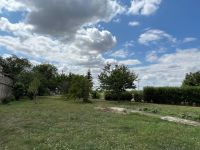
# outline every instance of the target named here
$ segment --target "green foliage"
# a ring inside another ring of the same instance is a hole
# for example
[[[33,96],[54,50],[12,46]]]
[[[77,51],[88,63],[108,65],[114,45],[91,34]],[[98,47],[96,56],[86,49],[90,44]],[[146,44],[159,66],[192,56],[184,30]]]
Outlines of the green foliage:
[[[36,77],[35,77],[30,84],[28,90],[28,92],[31,98],[35,99],[37,94],[38,94],[38,90],[40,85],[40,80]]]
[[[4,73],[9,75],[13,80],[13,93],[17,101],[20,97],[25,95],[27,90],[28,85],[30,80],[28,77],[30,76],[25,74],[28,74],[29,70],[31,70],[31,64],[27,59],[21,58],[17,58],[19,57],[12,55],[14,56],[9,57],[4,59],[5,58],[0,57],[0,66],[4,67],[3,68],[3,70],[2,70]]]
[[[136,91],[136,90],[131,93],[133,93],[133,97],[135,102],[142,102],[143,100],[143,91]]]
[[[0,66],[4,67],[3,68],[3,72],[10,75],[11,77],[15,79],[20,73],[24,72],[31,67],[31,63],[26,59],[22,58],[18,58],[17,56],[13,55],[13,56],[3,59],[4,58],[0,57]]]
[[[115,65],[115,66],[112,70],[111,66],[112,68],[111,64],[107,64],[104,68],[102,73],[97,77],[99,77],[100,85],[103,90],[110,91],[118,93],[124,92],[127,89],[133,89],[137,87],[134,85],[134,81],[137,79],[137,75],[129,70],[128,67],[127,67],[123,65]]]
[[[91,93],[92,100],[93,99],[100,99],[100,95],[101,96],[99,92],[97,90],[93,90]]]
[[[33,68],[33,73],[37,75],[41,83],[38,90],[38,94],[41,95],[49,95],[50,93],[50,91],[55,91],[57,87],[58,83],[57,85],[57,75],[58,77],[57,69],[56,67],[50,64],[40,64],[42,65],[38,65],[34,67]]]
[[[15,97],[16,100],[19,100],[20,98],[20,97],[24,96],[25,89],[24,84],[20,82],[16,82],[13,87],[13,93]]]
[[[107,92],[105,94],[105,99],[108,100],[131,100],[132,98],[132,94],[128,92],[126,92],[126,89],[133,89],[137,87],[134,85],[134,81],[137,79],[137,75],[129,70],[128,67],[127,67],[123,65],[115,65],[115,66],[112,70],[112,68],[111,64],[107,64],[104,68],[102,73],[99,75],[100,87]]]
[[[89,95],[91,88],[91,84],[89,80],[85,76],[81,75],[71,75],[68,81],[68,89],[67,93],[70,98],[81,99],[83,99],[83,101],[88,101]]]
[[[131,101],[131,100],[133,97],[131,92],[125,91],[123,92],[118,93],[114,92],[105,92],[105,100],[112,101]]]
[[[183,82],[182,86],[200,86],[200,71],[198,71],[198,72],[186,74],[186,76]]]
[[[89,81],[90,82],[90,86],[92,89],[93,84],[92,79],[92,75],[90,70],[88,70],[86,77]]]
[[[5,98],[1,101],[3,105],[4,104],[8,104],[10,102],[15,100],[15,97],[14,96],[10,96],[10,97]]]
[[[157,88],[153,87],[145,87],[143,92],[144,97],[144,101],[146,102],[150,102],[164,104],[183,104],[181,103],[192,105],[194,102],[197,106],[198,105],[200,104],[200,87],[185,87],[181,88],[179,87],[159,87]]]

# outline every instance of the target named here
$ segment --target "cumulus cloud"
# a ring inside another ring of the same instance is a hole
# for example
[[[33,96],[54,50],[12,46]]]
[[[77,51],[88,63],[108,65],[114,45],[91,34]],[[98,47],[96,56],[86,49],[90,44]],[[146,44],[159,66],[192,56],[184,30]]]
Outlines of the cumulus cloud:
[[[129,22],[129,26],[131,26],[135,27],[140,25],[141,24],[137,21],[131,21],[133,22]]]
[[[95,28],[90,28],[92,29],[84,29],[86,30],[81,29],[76,35],[74,40],[67,44],[67,45],[57,40],[54,40],[49,37],[35,35],[29,34],[26,38],[26,39],[19,37],[21,36],[16,37],[10,36],[0,36],[0,45],[5,47],[10,50],[17,52],[22,52],[36,57],[40,57],[47,60],[51,61],[66,62],[72,64],[97,64],[98,60],[102,58],[101,57],[100,54],[105,51],[110,49],[114,46],[116,42],[116,38],[108,31],[104,30],[100,31]]]
[[[200,54],[200,49],[192,48],[194,49],[180,49],[178,50],[174,53],[169,54],[165,54],[158,58],[156,63],[148,66],[138,67],[131,68],[134,70],[139,74],[139,78],[141,79],[141,87],[148,86],[180,86],[184,78],[186,73],[191,72],[195,72],[199,70],[200,70],[200,60],[199,62]]]
[[[128,13],[134,15],[143,15],[147,16],[152,14],[156,12],[158,9],[162,1],[163,0],[132,0],[131,3],[131,7],[129,9]]]
[[[9,22],[10,21],[6,18],[2,17],[0,19],[0,30],[8,32],[13,32],[20,31],[20,32],[24,31],[33,30],[33,26],[29,25],[26,24],[22,22],[13,24]]]
[[[167,40],[174,43],[176,42],[176,38],[175,38],[171,35],[167,33],[164,31],[156,29],[151,29],[149,30],[148,30],[144,33],[139,36],[138,42],[141,44],[148,45],[150,43],[154,43],[160,40]]]
[[[1,0],[0,3],[0,14],[5,8],[5,10],[10,11],[19,11],[26,10],[27,9],[25,5],[22,3],[15,0]]]
[[[56,36],[67,36],[69,37],[82,27],[84,26],[93,25],[99,22],[108,22],[112,20],[116,16],[124,11],[124,8],[115,0],[59,0],[17,0],[19,1],[27,6],[30,10],[26,18],[27,23],[32,25],[35,27],[35,31],[39,33]]]

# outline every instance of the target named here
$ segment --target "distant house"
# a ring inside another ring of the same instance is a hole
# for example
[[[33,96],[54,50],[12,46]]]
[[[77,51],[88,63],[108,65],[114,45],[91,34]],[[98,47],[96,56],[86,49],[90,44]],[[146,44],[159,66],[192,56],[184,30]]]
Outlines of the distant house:
[[[0,65],[0,102],[3,98],[4,99],[11,96],[12,95],[12,91],[13,81],[9,76],[4,73],[3,74],[2,68]]]

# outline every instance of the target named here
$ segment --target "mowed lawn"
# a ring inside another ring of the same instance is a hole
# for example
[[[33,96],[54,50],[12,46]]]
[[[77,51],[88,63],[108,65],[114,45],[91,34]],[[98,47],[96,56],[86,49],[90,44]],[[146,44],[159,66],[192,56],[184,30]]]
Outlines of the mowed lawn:
[[[44,97],[39,99],[39,104],[35,104],[31,101],[25,100],[17,102],[13,102],[8,105],[0,105],[0,149],[17,150],[57,150],[66,150],[70,149],[81,150],[130,150],[176,150],[200,150],[200,127],[196,127],[172,123],[155,118],[134,114],[128,114],[128,115],[105,112],[99,110],[95,110],[94,107],[100,106],[104,107],[115,106],[121,107],[124,106],[128,108],[137,109],[144,108],[148,110],[154,109],[155,107],[159,110],[155,113],[165,114],[166,109],[166,114],[170,113],[176,115],[184,113],[199,114],[200,108],[194,107],[175,106],[146,104],[130,103],[123,103],[99,101],[94,102],[91,104],[85,104],[72,101],[64,101],[59,97]]]

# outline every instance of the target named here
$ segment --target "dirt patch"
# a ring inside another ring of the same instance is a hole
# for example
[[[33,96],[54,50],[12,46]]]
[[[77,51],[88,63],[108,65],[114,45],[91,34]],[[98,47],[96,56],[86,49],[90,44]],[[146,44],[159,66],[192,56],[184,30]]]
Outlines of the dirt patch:
[[[189,125],[196,126],[200,126],[200,123],[195,121],[188,120],[175,117],[169,116],[165,116],[160,118],[163,120],[167,120],[167,121],[179,123]]]
[[[142,115],[153,117],[160,118],[161,120],[165,120],[170,122],[174,122],[176,123],[188,125],[195,126],[200,126],[200,123],[199,122],[183,119],[177,117],[167,116],[163,116],[155,114],[148,113],[140,111],[134,110],[118,107],[104,107],[106,108],[100,107],[95,107],[95,109],[107,112],[111,112],[115,113],[124,114],[136,113]]]

